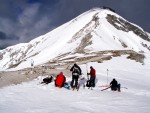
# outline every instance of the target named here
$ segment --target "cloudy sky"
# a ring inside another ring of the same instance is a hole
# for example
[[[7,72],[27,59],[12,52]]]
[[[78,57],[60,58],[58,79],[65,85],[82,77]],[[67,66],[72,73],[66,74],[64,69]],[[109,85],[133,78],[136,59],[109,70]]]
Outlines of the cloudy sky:
[[[140,26],[146,31],[150,33],[150,0],[0,0],[0,49],[2,49],[15,44],[28,42],[36,37],[44,34],[74,18],[84,12],[94,7],[108,6],[115,10],[120,15],[129,21],[136,24]]]

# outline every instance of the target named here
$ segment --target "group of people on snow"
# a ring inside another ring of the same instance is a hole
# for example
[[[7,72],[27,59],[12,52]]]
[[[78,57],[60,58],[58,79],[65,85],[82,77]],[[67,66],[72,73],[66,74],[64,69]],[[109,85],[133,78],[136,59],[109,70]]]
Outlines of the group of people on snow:
[[[70,88],[71,85],[71,88],[74,89],[72,90],[77,89],[78,91],[79,87],[80,84],[78,83],[80,75],[82,75],[82,71],[80,67],[75,63],[71,68],[70,70],[72,73],[72,79],[70,83],[70,86],[66,81],[66,77],[64,76],[63,72],[60,72],[56,77],[54,81],[55,81],[55,86],[60,88],[63,87]],[[90,73],[87,73],[87,76],[91,76],[90,77],[90,78],[88,77],[88,79],[85,86],[85,83],[84,86],[88,87],[89,90],[91,87],[91,91],[95,86],[96,72],[96,70],[92,67],[94,66],[90,66]],[[110,83],[109,89],[110,87],[112,91],[116,91],[116,90],[120,91],[120,84],[118,84],[118,83],[114,78]],[[54,77],[53,75],[45,78],[44,78],[42,83],[48,84],[48,83],[52,82],[52,81]]]

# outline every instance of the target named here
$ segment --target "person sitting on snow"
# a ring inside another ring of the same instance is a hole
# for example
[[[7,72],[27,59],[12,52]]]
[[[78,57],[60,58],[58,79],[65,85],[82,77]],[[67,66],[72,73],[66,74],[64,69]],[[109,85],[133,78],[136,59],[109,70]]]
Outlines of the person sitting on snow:
[[[117,91],[117,89],[120,93],[120,84],[118,84],[118,83],[114,78],[110,83],[110,87],[112,91]]]
[[[43,79],[44,80],[40,83],[45,83],[46,84],[51,83],[53,80],[53,75],[49,76]]]
[[[58,74],[55,80],[55,86],[60,88],[63,87],[66,80],[66,78],[61,71],[59,75]]]

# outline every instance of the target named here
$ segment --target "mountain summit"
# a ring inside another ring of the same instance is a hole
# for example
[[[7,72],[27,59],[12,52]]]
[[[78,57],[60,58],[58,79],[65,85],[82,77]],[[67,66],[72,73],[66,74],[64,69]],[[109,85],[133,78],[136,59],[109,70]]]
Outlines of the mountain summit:
[[[127,55],[127,59],[132,59],[139,62],[144,63],[144,54],[150,51],[150,35],[141,28],[133,23],[129,22],[114,12],[108,9],[94,8],[82,14],[68,22],[55,29],[44,35],[38,37],[32,40],[28,43],[24,43],[15,45],[2,50],[0,50],[0,70],[5,70],[10,69],[17,70],[30,67],[31,65],[31,61],[34,61],[34,66],[46,64],[55,66],[58,65],[66,65],[75,62],[86,63],[87,60],[96,61],[100,63],[105,60],[109,60],[113,57],[123,55]]]

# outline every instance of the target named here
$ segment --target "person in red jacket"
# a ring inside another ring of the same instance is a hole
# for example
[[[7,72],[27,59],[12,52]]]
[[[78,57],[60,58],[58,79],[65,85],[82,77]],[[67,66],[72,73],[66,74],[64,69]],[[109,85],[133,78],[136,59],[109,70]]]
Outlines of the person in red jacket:
[[[66,80],[66,78],[61,71],[59,75],[57,75],[55,82],[55,86],[60,88],[63,87]]]
[[[90,70],[91,68],[90,73],[87,74],[90,75],[90,79],[89,82],[90,82],[89,85],[90,83],[89,89],[91,87],[92,90],[92,87],[95,87],[95,83],[96,75],[96,70],[91,66],[90,65]]]

